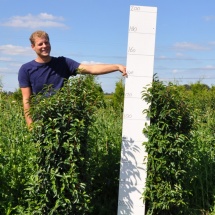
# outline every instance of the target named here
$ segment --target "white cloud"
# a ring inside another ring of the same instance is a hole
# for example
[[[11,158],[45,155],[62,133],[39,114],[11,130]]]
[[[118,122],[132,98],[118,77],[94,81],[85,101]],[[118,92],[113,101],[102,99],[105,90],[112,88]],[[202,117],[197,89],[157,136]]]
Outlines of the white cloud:
[[[13,64],[11,63],[5,66],[1,65],[0,66],[0,76],[3,75],[7,75],[16,74],[17,76],[18,72],[18,71],[21,65],[23,64],[19,63],[21,64]]]
[[[202,68],[204,70],[215,70],[215,66],[211,65],[208,65]]]
[[[215,16],[213,15],[209,15],[211,16],[205,16],[202,18],[206,21],[214,21],[215,20]]]
[[[16,46],[8,44],[9,45],[4,45],[0,46],[0,52],[1,54],[12,55],[32,55],[33,53],[31,48],[29,47]]]
[[[0,62],[10,62],[11,60],[11,58],[7,57],[0,57]]]
[[[195,67],[189,68],[185,71],[190,72],[194,73],[193,72],[195,73],[198,72],[202,72],[208,74],[209,71],[214,71],[215,70],[215,66],[211,65],[208,65],[200,67]]]
[[[209,42],[209,45],[213,45],[214,46],[215,45],[215,41],[211,41],[213,42]]]
[[[185,55],[179,52],[176,53],[176,54],[169,57],[162,55],[158,57],[156,57],[156,60],[165,60],[163,61],[168,60],[166,61],[173,60],[178,60],[176,61],[181,60],[195,60],[195,59]]]
[[[175,43],[173,46],[174,49],[181,50],[193,50],[197,51],[198,50],[200,51],[205,50],[209,50],[209,49],[208,47],[193,43],[183,42],[177,42],[179,43]]]
[[[178,69],[173,69],[172,72],[174,74],[182,72],[178,70],[176,70]]]
[[[183,57],[185,55],[179,52],[175,54],[177,55],[175,56],[179,57]]]
[[[167,59],[169,58],[163,55],[162,55],[157,58],[159,59]]]
[[[7,67],[0,67],[0,73],[4,73],[10,71]]]
[[[101,62],[89,61],[83,61],[80,63],[85,64],[103,64]]]
[[[29,14],[25,16],[14,16],[8,19],[9,20],[5,22],[0,24],[0,25],[4,26],[13,27],[29,28],[33,28],[52,27],[67,28],[67,26],[63,23],[61,22],[65,19],[62,17],[53,16],[52,14],[45,13],[41,13],[37,15],[35,15]]]

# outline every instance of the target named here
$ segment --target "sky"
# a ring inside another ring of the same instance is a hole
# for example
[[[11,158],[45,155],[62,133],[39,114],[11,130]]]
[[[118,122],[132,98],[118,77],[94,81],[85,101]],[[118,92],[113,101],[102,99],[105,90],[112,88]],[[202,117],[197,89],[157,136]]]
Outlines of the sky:
[[[36,56],[30,45],[29,38],[32,32],[39,30],[44,30],[49,34],[52,47],[51,56],[63,56],[71,58],[81,63],[102,63],[121,64],[126,65],[129,22],[130,5],[157,7],[157,19],[154,64],[154,72],[161,81],[168,82],[176,82],[180,84],[190,84],[199,81],[210,86],[215,85],[215,0],[209,0],[205,1],[201,0],[113,0],[39,0],[35,1],[23,0],[0,0],[0,77],[3,87],[3,91],[14,91],[19,88],[18,81],[18,72],[21,65],[36,58]],[[110,74],[99,76],[98,81],[101,85],[104,92],[109,93],[114,92],[116,82],[123,78],[119,72],[115,72]]]

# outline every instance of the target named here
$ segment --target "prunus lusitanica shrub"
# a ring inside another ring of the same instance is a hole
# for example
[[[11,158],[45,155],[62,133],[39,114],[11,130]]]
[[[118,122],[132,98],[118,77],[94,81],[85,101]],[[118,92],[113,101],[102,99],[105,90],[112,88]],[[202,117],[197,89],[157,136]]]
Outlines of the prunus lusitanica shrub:
[[[93,121],[93,117],[97,107],[101,106],[103,101],[102,97],[97,85],[90,76],[81,76],[79,77],[70,79],[61,90],[57,91],[54,95],[48,98],[44,98],[44,94],[38,95],[31,100],[32,108],[31,113],[35,121],[32,131],[33,135],[33,139],[37,148],[38,158],[36,162],[37,168],[35,175],[29,183],[28,188],[30,195],[28,200],[29,206],[28,210],[33,214],[85,214],[90,212],[90,204],[91,198],[89,194],[90,188],[90,183],[88,149],[88,130]],[[45,94],[50,92],[50,88],[47,87]]]
[[[191,131],[193,124],[193,118],[190,109],[188,105],[176,86],[170,83],[167,87],[155,77],[151,87],[148,88],[143,94],[143,98],[150,104],[150,108],[146,112],[150,120],[150,125],[145,128],[144,132],[148,137],[148,142],[145,144],[148,155],[147,174],[145,197],[147,208],[147,214],[155,215],[158,214],[186,214],[185,212],[188,205],[186,201],[187,197],[189,194],[189,190],[185,189],[184,183],[187,179],[187,174],[189,170],[189,162],[192,146],[190,141],[191,137]]]

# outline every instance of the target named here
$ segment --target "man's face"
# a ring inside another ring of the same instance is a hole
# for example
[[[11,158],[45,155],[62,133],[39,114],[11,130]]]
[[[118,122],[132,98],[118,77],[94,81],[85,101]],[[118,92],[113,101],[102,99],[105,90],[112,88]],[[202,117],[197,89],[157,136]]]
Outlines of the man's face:
[[[34,51],[35,51],[38,56],[42,57],[46,57],[50,55],[51,47],[50,43],[48,39],[44,37],[40,38],[39,37],[35,37],[35,44],[32,44],[31,46]]]

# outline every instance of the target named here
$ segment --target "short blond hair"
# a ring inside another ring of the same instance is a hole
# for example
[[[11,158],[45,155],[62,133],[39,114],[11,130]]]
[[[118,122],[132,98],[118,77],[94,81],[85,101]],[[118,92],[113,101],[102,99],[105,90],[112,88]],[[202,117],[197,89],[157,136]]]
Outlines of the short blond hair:
[[[44,38],[48,39],[49,42],[49,35],[44,31],[39,30],[34,32],[33,32],[30,37],[29,39],[32,45],[35,45],[35,37]]]

